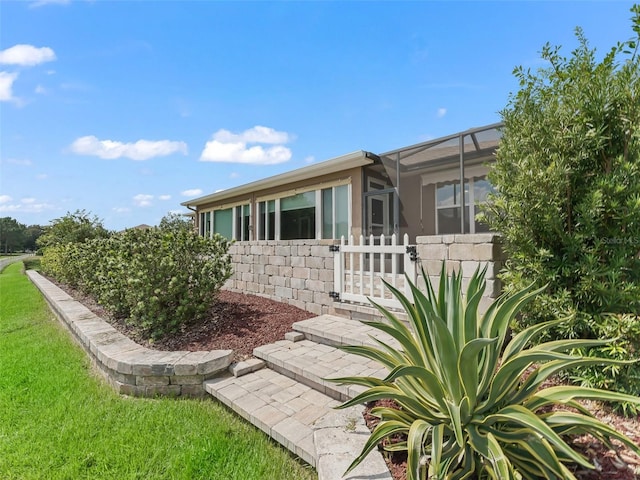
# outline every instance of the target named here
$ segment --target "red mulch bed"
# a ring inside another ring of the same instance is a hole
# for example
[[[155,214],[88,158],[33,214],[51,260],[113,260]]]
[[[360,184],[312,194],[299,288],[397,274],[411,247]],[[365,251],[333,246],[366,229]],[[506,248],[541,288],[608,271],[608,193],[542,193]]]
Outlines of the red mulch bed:
[[[142,337],[121,318],[115,318],[92,298],[75,289],[49,278],[53,282],[96,314],[110,323],[117,329],[141,345],[158,350],[167,351],[233,350],[236,361],[250,357],[256,347],[284,339],[285,333],[292,331],[292,323],[317,316],[312,313],[293,306],[255,295],[250,295],[220,290],[217,301],[206,318],[200,322],[186,326],[181,332],[153,342],[148,341]]]

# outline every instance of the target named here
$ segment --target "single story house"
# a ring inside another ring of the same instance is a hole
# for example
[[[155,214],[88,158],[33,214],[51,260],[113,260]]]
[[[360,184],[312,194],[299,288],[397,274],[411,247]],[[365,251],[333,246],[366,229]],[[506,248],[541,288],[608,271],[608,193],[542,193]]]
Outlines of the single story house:
[[[319,314],[335,312],[335,300],[366,304],[367,297],[384,298],[381,284],[374,277],[403,281],[402,274],[412,267],[407,258],[436,275],[443,259],[449,269],[462,268],[469,278],[480,262],[489,262],[490,298],[497,296],[499,285],[495,275],[503,263],[497,237],[488,232],[487,226],[475,221],[476,210],[492,189],[486,175],[500,139],[500,123],[465,131],[381,154],[359,151],[181,203],[195,213],[195,227],[202,236],[212,236],[216,233],[235,241],[230,250],[236,272],[226,288],[261,295],[296,305]],[[366,245],[374,250],[349,250],[349,244]]]
[[[181,203],[196,213],[196,225],[200,234],[207,236],[217,233],[236,241],[319,239],[339,239],[343,236],[408,235],[412,243],[417,236],[487,232],[487,227],[474,220],[477,206],[484,201],[491,188],[486,176],[500,138],[500,124],[492,124],[381,154],[358,151],[295,170]],[[461,208],[463,197],[465,208]]]

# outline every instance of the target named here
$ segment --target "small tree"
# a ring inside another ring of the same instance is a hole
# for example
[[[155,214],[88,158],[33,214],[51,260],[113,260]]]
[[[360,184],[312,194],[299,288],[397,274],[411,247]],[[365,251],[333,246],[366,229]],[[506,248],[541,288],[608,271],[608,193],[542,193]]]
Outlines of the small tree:
[[[170,212],[161,219],[159,226],[160,229],[164,231],[172,231],[177,232],[183,230],[191,232],[195,232],[193,223],[192,219],[189,218],[183,214],[175,213]]]
[[[94,238],[105,238],[109,236],[109,232],[104,227],[101,220],[96,216],[93,216],[85,210],[77,210],[73,213],[68,212],[65,216],[52,220],[50,225],[45,228],[45,232],[38,238],[37,243],[43,249],[50,246],[74,243],[81,243]]]
[[[514,70],[521,89],[511,96],[507,107],[501,112],[504,122],[503,137],[496,156],[496,163],[489,177],[498,192],[489,199],[484,215],[491,227],[503,235],[509,259],[502,277],[508,290],[518,290],[531,280],[550,286],[521,317],[520,327],[565,315],[573,318],[555,335],[586,338],[625,335],[625,340],[600,351],[612,356],[637,358],[640,342],[640,258],[640,57],[637,52],[640,35],[640,5],[632,7],[635,38],[613,47],[601,61],[596,61],[596,51],[589,47],[581,29],[575,29],[579,45],[569,59],[561,56],[559,47],[543,46],[542,57],[550,66],[533,73],[520,67]],[[623,389],[636,394],[640,391],[640,367],[630,367],[624,371],[618,368],[604,371],[582,373],[582,381],[608,386],[607,382],[618,382]]]

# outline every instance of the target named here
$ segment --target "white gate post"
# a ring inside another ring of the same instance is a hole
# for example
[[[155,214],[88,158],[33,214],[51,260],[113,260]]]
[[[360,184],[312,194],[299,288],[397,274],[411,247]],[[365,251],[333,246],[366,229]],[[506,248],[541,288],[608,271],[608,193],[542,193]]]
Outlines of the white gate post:
[[[407,233],[404,236],[403,242],[406,247],[406,252],[404,256],[404,270],[407,278],[414,284],[416,284],[417,278],[417,257],[415,249],[417,247],[409,245],[409,237]],[[409,298],[413,300],[413,298],[409,284],[406,281],[404,286],[405,294]]]
[[[334,255],[334,289],[333,293],[337,294],[337,299],[341,299],[343,293],[344,271],[344,251],[345,239],[342,235],[340,244],[338,248],[333,249]]]

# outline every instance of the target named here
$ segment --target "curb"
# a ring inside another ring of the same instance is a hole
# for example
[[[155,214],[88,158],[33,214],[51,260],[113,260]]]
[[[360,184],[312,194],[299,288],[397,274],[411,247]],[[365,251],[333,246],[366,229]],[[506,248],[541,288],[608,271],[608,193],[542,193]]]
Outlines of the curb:
[[[207,394],[204,389],[203,382],[221,374],[226,371],[232,361],[233,350],[195,351],[156,351],[139,345],[131,340],[79,302],[75,300],[58,287],[35,271],[30,270],[25,273],[40,291],[55,314],[73,335],[75,339],[90,357],[93,363],[116,391],[121,394],[147,397],[168,396],[203,397]]]

